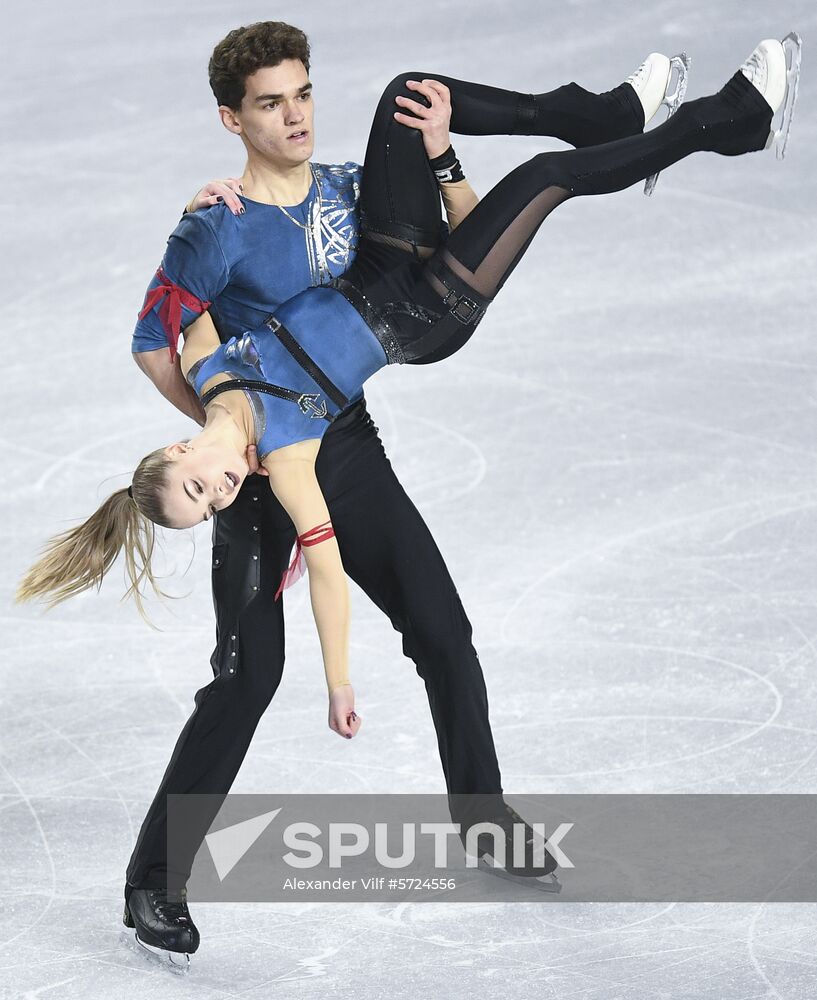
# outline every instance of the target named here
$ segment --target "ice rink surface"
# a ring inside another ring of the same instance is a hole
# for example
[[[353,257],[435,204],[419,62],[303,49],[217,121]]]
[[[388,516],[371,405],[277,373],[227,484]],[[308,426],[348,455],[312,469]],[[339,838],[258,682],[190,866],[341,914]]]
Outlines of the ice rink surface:
[[[650,201],[639,190],[573,202],[554,212],[466,350],[440,365],[382,371],[367,387],[366,398],[394,467],[436,536],[475,629],[505,792],[815,792],[817,788],[817,357],[813,311],[817,257],[817,9],[812,2],[463,2],[267,4],[11,2],[5,6],[2,61],[3,363],[3,648],[0,700],[0,998],[210,998],[541,997],[576,1000],[807,998],[817,991],[817,905],[597,905],[550,901],[539,904],[191,905],[203,941],[186,981],[147,965],[119,941],[124,866],[197,689],[212,680],[208,528],[164,536],[166,587],[181,599],[149,608],[162,632],[152,632],[121,598],[123,574],[117,566],[101,590],[44,613],[12,604],[14,586],[46,537],[88,516],[149,449],[191,433],[194,426],[162,400],[128,355],[136,311],[186,199],[208,178],[241,173],[243,148],[220,127],[205,73],[211,48],[232,26],[272,17],[300,25],[312,39],[319,161],[361,160],[372,110],[382,86],[398,71],[441,73],[536,93],[573,80],[599,92],[618,84],[652,49],[693,55],[689,98],[720,88],[760,39],[798,29],[805,43],[800,95],[787,158],[696,155],[662,174]],[[254,740],[234,792],[445,792],[425,690],[390,623],[353,587],[352,675],[364,724],[359,738],[343,743],[326,726],[325,682],[304,582],[287,594],[288,658],[283,683]],[[455,139],[466,173],[480,194],[515,164],[558,141],[507,137]]]

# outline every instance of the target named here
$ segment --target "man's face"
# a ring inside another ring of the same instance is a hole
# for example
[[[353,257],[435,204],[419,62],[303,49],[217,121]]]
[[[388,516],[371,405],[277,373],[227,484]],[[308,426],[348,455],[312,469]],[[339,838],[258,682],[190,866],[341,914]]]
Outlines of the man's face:
[[[261,69],[245,80],[246,91],[239,111],[232,114],[232,119],[240,125],[240,132],[246,143],[275,165],[285,167],[300,164],[310,159],[314,150],[313,105],[311,87],[306,69],[300,60],[289,59],[276,66]]]

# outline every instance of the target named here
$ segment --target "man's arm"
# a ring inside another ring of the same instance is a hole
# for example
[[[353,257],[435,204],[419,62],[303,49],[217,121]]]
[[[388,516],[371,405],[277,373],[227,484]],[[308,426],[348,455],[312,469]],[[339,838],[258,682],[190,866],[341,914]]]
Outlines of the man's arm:
[[[196,213],[184,216],[170,236],[160,268],[152,278],[133,334],[131,348],[135,363],[151,380],[162,395],[178,409],[203,426],[205,419],[204,411],[198,398],[181,373],[177,351],[180,331],[194,322],[224,288],[228,280],[228,267],[218,239],[212,227],[203,216],[207,213]]]
[[[206,421],[206,413],[198,396],[183,376],[180,369],[180,357],[177,355],[173,362],[169,363],[167,346],[153,351],[131,352],[137,365],[151,380],[163,397],[179,410],[202,427]]]

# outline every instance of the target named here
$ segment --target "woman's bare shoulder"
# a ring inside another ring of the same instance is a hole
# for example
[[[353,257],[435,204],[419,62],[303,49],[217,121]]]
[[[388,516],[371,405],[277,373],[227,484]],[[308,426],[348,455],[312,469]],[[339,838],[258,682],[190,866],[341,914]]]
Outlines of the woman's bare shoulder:
[[[320,448],[321,438],[303,440],[274,450],[266,455],[261,463],[271,475],[278,474],[301,474],[314,469],[314,463]]]

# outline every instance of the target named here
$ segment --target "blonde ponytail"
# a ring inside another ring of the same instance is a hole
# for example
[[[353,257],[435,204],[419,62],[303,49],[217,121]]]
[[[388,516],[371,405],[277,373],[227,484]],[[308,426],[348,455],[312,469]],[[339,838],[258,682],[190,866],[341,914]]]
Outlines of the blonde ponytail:
[[[158,596],[168,596],[157,585],[150,563],[155,544],[155,523],[167,524],[161,505],[166,459],[161,448],[142,459],[135,473],[132,487],[119,490],[110,496],[87,521],[54,537],[47,542],[41,557],[28,571],[19,584],[15,599],[17,603],[40,598],[46,599],[49,608],[93,587],[100,588],[103,578],[124,547],[125,567],[130,586],[122,599],[133,596],[140,614],[150,624],[143,607],[141,585],[146,580]]]

